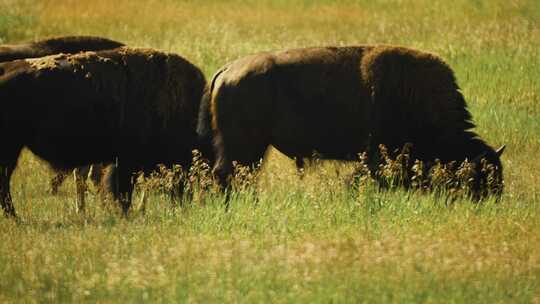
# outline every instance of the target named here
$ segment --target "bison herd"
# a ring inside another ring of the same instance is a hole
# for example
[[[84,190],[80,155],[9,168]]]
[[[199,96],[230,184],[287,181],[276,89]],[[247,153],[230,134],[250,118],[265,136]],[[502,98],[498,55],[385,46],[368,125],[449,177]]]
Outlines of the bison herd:
[[[359,153],[366,152],[369,171],[376,172],[380,162],[379,146],[384,145],[393,159],[406,147],[408,158],[422,162],[426,171],[436,163],[460,163],[466,160],[473,165],[471,197],[477,200],[492,194],[500,196],[504,184],[500,157],[504,147],[494,150],[473,132],[474,125],[451,68],[436,55],[402,47],[378,45],[371,46],[306,48],[256,54],[236,60],[223,66],[208,83],[200,69],[180,56],[151,49],[132,48],[105,38],[81,36],[56,38],[21,45],[0,45],[0,202],[6,216],[17,217],[10,193],[10,180],[22,148],[26,147],[57,171],[55,188],[71,170],[88,173],[90,166],[109,166],[101,182],[120,204],[125,215],[130,210],[134,174],[138,172],[150,173],[158,164],[191,166],[193,150],[198,149],[213,167],[213,173],[222,188],[228,191],[234,162],[248,166],[257,165],[270,145],[302,165],[304,159],[316,154],[322,159],[357,160]],[[84,209],[84,194],[79,209]]]

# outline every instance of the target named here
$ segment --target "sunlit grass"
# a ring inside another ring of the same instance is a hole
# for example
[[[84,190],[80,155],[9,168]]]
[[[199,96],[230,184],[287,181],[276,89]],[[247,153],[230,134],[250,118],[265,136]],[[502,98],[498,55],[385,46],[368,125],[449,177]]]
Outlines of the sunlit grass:
[[[75,187],[69,179],[56,197],[49,194],[50,168],[25,151],[12,181],[15,205],[23,220],[21,224],[0,218],[0,302],[218,302],[337,302],[540,303],[540,157],[540,1],[526,1],[347,1],[177,1],[171,0],[125,1],[58,1],[0,0],[0,43],[13,43],[47,36],[85,34],[104,36],[135,46],[158,48],[181,54],[200,67],[209,78],[225,62],[250,53],[275,49],[321,45],[348,45],[372,43],[399,44],[434,52],[444,57],[453,68],[477,124],[477,132],[493,146],[508,145],[503,160],[507,187],[501,203],[476,204],[460,200],[451,204],[435,195],[410,194],[403,191],[382,192],[371,186],[355,192],[343,186],[352,164],[327,163],[307,168],[305,178],[299,180],[292,161],[273,150],[270,154],[254,192],[233,194],[230,212],[225,212],[221,195],[209,195],[182,209],[172,209],[166,194],[151,193],[145,215],[135,210],[129,220],[120,219],[114,206],[104,206],[98,196],[89,192],[87,215],[75,214]]]

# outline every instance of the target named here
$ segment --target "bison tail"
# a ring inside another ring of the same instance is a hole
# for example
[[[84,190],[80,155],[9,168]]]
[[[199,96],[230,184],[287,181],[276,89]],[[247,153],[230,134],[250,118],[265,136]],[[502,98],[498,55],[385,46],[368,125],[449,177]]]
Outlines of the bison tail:
[[[212,94],[211,89],[211,85],[207,85],[204,90],[201,100],[198,116],[197,127],[197,133],[200,138],[206,138],[210,137],[212,132],[211,127],[211,115],[210,111],[211,107],[211,98]]]
[[[212,97],[215,86],[216,81],[220,74],[224,72],[227,68],[227,65],[215,73],[212,79],[206,86],[203,93],[200,105],[198,117],[197,129],[197,133],[200,139],[209,139],[213,137],[212,130],[212,116],[211,109]]]
[[[206,85],[201,100],[198,116],[197,126],[197,130],[196,130],[198,138],[197,137],[198,142],[197,144],[198,148],[203,155],[211,161],[213,161],[213,148],[212,144],[213,140],[213,133],[211,125],[211,98],[212,94],[210,85]]]

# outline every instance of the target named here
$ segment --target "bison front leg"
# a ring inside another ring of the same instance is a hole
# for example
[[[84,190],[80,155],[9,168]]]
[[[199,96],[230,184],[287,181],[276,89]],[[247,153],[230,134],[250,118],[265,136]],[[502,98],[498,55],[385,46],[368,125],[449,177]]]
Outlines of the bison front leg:
[[[0,166],[0,202],[6,216],[15,218],[17,217],[15,209],[13,205],[10,190],[10,180],[12,172],[13,172],[14,166]]]
[[[18,145],[10,145],[10,141],[8,139],[0,149],[0,203],[5,215],[14,218],[18,218],[13,204],[11,195],[10,190],[10,180],[14,169],[15,169],[17,161],[20,151],[22,147]]]
[[[296,156],[295,158],[295,162],[297,173],[300,179],[303,179],[305,175],[305,162],[303,156]]]
[[[123,215],[127,217],[132,201],[132,196],[134,185],[132,179],[132,171],[128,172],[123,172],[119,174],[118,185],[118,191],[117,195],[122,211]]]
[[[103,175],[102,185],[105,188],[101,191],[106,191],[113,194],[113,199],[119,203],[124,216],[126,217],[131,206],[133,187],[133,174],[135,170],[131,169],[134,167],[122,166],[117,162],[107,167]]]

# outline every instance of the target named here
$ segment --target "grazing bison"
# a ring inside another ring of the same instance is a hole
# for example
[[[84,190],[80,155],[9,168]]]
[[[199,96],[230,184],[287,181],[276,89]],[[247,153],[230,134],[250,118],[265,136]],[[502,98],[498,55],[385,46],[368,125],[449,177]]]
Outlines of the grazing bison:
[[[87,51],[95,51],[119,48],[125,45],[123,43],[100,37],[88,36],[63,36],[59,37],[51,38],[23,44],[0,45],[0,62],[10,61],[20,59],[35,58],[62,53],[71,54]],[[96,168],[91,168],[91,166],[83,166],[75,170],[76,175],[76,181],[80,181],[85,182],[89,172],[92,173],[92,180],[96,186],[99,184],[101,176],[101,164],[97,164]],[[61,170],[56,172],[55,176],[50,181],[52,194],[56,194],[58,189],[70,172]],[[84,193],[78,193],[78,197],[84,199]],[[84,200],[78,203],[84,206]]]
[[[18,59],[37,58],[61,53],[72,54],[84,51],[94,51],[114,49],[124,46],[123,43],[100,37],[88,36],[63,36],[61,37],[51,38],[23,44],[0,45],[0,62],[10,61]]]
[[[213,78],[201,105],[198,131],[201,136],[213,135],[216,159],[213,171],[225,186],[233,168],[232,161],[245,165],[252,165],[261,159],[268,146],[272,145],[287,156],[299,160],[310,157],[315,151],[321,158],[347,160],[361,152],[368,152],[370,168],[376,170],[378,162],[378,145],[385,145],[389,151],[399,150],[406,144],[412,144],[411,158],[431,163],[437,159],[444,163],[455,161],[474,160],[479,166],[481,157],[496,168],[496,192],[500,193],[502,186],[502,166],[499,158],[502,150],[496,151],[471,131],[474,125],[451,69],[436,55],[402,47],[384,46],[360,46],[356,47],[329,47],[298,49],[258,54],[239,59],[223,67]],[[484,178],[479,172],[476,179]]]
[[[196,121],[199,105],[206,83],[203,73],[195,66],[179,56],[148,49],[119,48],[119,49],[68,55],[62,54],[34,59],[17,60],[0,64],[0,132],[2,139],[2,148],[0,152],[0,202],[7,215],[16,216],[9,188],[9,181],[22,148],[27,147],[35,154],[49,163],[52,167],[64,170],[94,163],[119,163],[115,174],[117,182],[117,197],[125,214],[130,207],[133,188],[132,175],[139,170],[150,171],[159,163],[187,165],[191,162],[192,150],[197,147]]]

